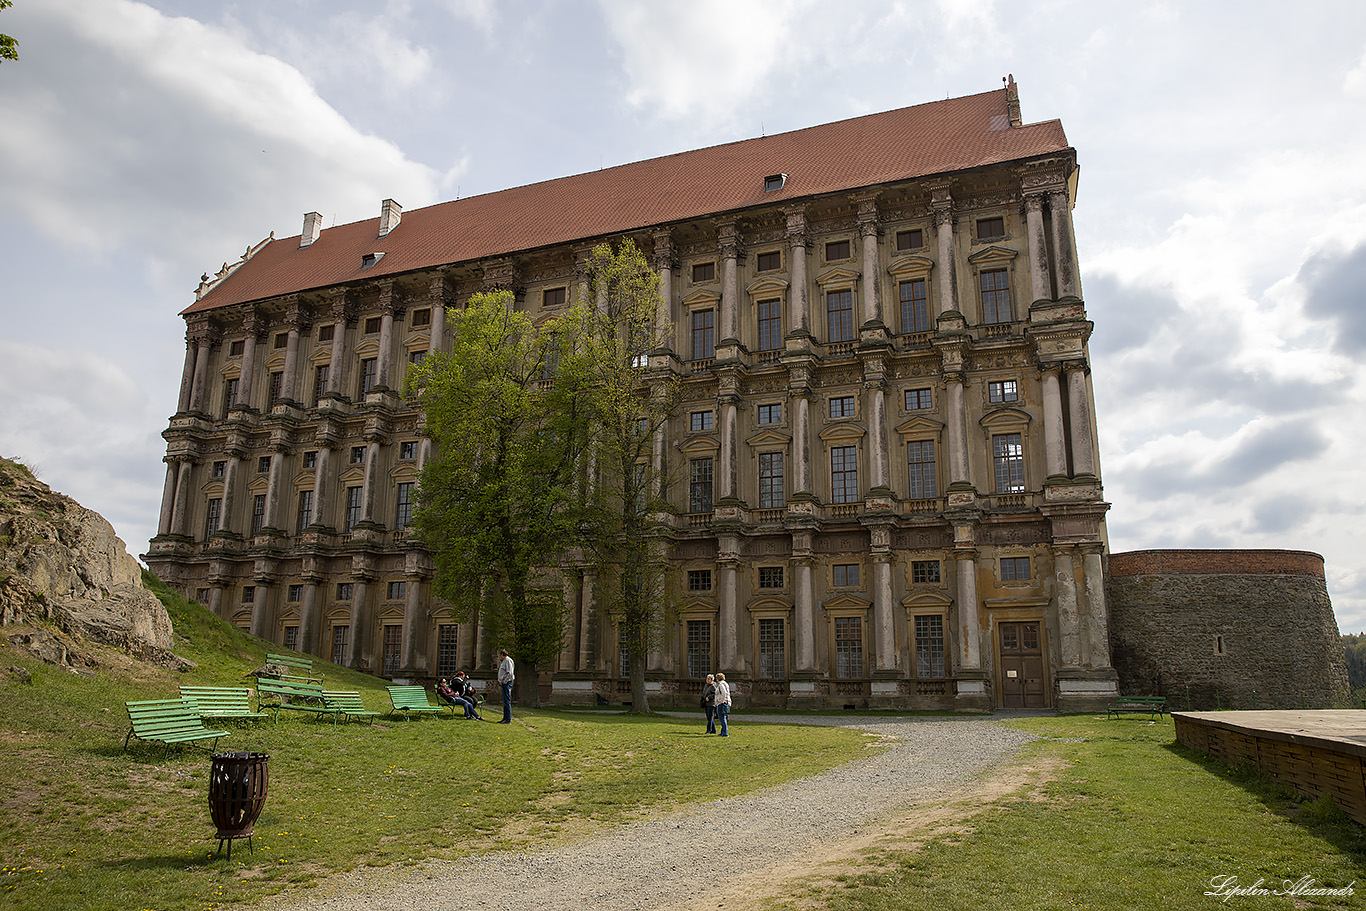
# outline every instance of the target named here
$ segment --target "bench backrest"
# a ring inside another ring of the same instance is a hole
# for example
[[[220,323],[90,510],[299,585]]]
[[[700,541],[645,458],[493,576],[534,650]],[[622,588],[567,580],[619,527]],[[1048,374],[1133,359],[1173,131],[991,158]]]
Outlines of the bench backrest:
[[[325,703],[328,708],[348,713],[353,712],[362,712],[366,711],[365,707],[358,692],[350,691],[324,691],[322,695]]]
[[[395,707],[430,706],[427,693],[424,687],[415,685],[394,685],[387,687],[392,702]]]
[[[169,736],[204,730],[197,703],[192,699],[180,699],[125,702],[133,732],[141,739],[160,739]]]
[[[312,663],[311,659],[280,654],[268,653],[266,657],[267,663],[281,665],[289,667],[311,671],[312,667]]]
[[[321,699],[323,692],[322,685],[295,680],[283,680],[267,678],[259,678],[257,684],[258,694],[265,696],[281,697],[286,696],[295,696],[308,698]]]
[[[250,714],[250,690],[244,687],[240,688],[189,686],[180,686],[181,699],[191,699],[196,702],[201,713],[238,712]]]

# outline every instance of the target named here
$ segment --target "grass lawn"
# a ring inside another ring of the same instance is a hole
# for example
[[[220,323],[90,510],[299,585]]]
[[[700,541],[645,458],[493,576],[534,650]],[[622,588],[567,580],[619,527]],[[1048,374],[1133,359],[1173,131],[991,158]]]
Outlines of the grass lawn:
[[[179,636],[175,651],[200,665],[186,674],[135,664],[101,649],[101,664],[87,677],[42,664],[7,645],[0,646],[0,667],[19,664],[33,674],[27,685],[0,671],[0,906],[8,909],[207,909],[306,884],[335,871],[541,843],[687,801],[748,791],[841,764],[868,751],[869,738],[845,730],[758,725],[739,741],[705,736],[701,720],[520,710],[510,727],[446,717],[340,725],[285,711],[278,723],[212,725],[232,730],[217,749],[263,751],[271,755],[269,796],[256,827],[255,852],[238,843],[231,859],[215,855],[207,804],[209,758],[204,750],[187,748],[163,759],[161,746],[136,743],[121,751],[128,724],[123,701],[174,697],[180,684],[247,685],[242,676],[279,648],[243,635],[199,607],[171,596],[168,603]],[[317,661],[330,689],[358,689],[370,709],[388,709],[384,681]]]
[[[925,833],[910,833],[863,858],[872,872],[812,880],[810,886],[769,907],[776,909],[828,909],[832,911],[903,911],[907,909],[1011,909],[1366,908],[1366,830],[1326,801],[1309,801],[1253,772],[1231,770],[1175,743],[1172,723],[1123,718],[1111,721],[1087,716],[1025,718],[1012,723],[1042,738],[1029,748],[1034,760],[1063,765],[1052,781],[990,806],[950,833],[934,835],[921,847],[911,847],[912,839],[925,842]],[[1352,896],[1206,895],[1216,877],[1235,877],[1237,886],[1284,891],[1286,882],[1312,876],[1318,887],[1354,887]]]

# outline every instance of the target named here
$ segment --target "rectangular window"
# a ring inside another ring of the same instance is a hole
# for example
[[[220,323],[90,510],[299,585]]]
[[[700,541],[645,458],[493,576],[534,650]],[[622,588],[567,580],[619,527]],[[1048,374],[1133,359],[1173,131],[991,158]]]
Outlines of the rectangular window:
[[[758,350],[764,351],[777,350],[783,348],[783,337],[781,311],[781,300],[762,300],[757,303],[758,333]]]
[[[353,465],[365,464],[367,446],[354,446],[350,448],[349,459],[349,463]]]
[[[423,328],[429,326],[431,323],[432,312],[430,308],[423,308],[412,311],[410,325],[413,328]]]
[[[760,567],[758,571],[758,579],[759,587],[763,589],[780,589],[784,587],[784,567]]]
[[[1001,575],[1001,581],[1023,581],[1031,578],[1029,557],[1009,557],[1000,559]]]
[[[276,404],[281,401],[283,373],[278,371],[269,373],[268,407],[272,407]]]
[[[852,341],[854,337],[852,303],[852,290],[842,290],[826,292],[827,324],[827,342],[836,343]]]
[[[710,591],[712,587],[711,574],[711,570],[689,570],[687,573],[687,583],[689,591]]]
[[[306,529],[312,522],[314,490],[299,491],[296,530],[296,535],[302,535]]]
[[[785,499],[783,452],[760,452],[759,457],[759,508],[764,509],[784,507]]]
[[[780,618],[760,618],[758,622],[758,676],[762,679],[785,679],[786,673],[784,620]]]
[[[364,334],[374,334],[381,331],[382,317],[371,317],[364,320]]]
[[[914,619],[916,658],[916,676],[920,678],[941,678],[946,676],[945,661],[943,617],[938,615],[917,615]]]
[[[253,502],[253,508],[251,526],[251,533],[254,535],[259,534],[264,526],[264,517],[266,509],[266,494],[259,494],[254,497]]]
[[[1008,277],[1008,271],[1004,269],[982,271],[979,277],[979,282],[981,291],[982,317],[983,324],[998,324],[1010,322],[1012,318]]]
[[[1016,402],[1018,398],[1017,380],[988,381],[988,394],[989,402],[994,404]]]
[[[384,644],[383,649],[383,673],[387,676],[392,676],[399,671],[401,656],[401,635],[402,627],[398,625],[385,625],[383,629]]]
[[[293,651],[298,651],[298,634],[299,630],[298,626],[286,626],[283,631],[283,645],[285,649]]]
[[[850,259],[851,253],[851,244],[849,240],[842,240],[826,243],[825,246],[825,257],[826,261],[833,261]]]
[[[901,313],[901,331],[906,334],[929,331],[929,324],[926,281],[920,278],[899,282]]]
[[[207,508],[205,532],[204,536],[206,539],[220,528],[222,505],[222,498],[212,498],[207,501]]]
[[[268,474],[271,468],[272,457],[268,455],[258,457],[257,474]]]
[[[338,583],[336,587],[336,600],[340,602],[348,602],[352,601],[354,593],[354,583],[348,582]]]
[[[395,529],[403,529],[412,523],[415,482],[402,482],[397,485],[396,498],[396,508]]]
[[[346,488],[346,505],[343,531],[350,532],[360,520],[363,488],[359,486]]]
[[[713,512],[713,458],[708,458],[695,459],[690,461],[689,512],[693,514],[704,514]]]
[[[333,626],[331,657],[332,663],[339,665],[344,665],[348,645],[349,627],[345,625]]]
[[[334,336],[335,328],[334,324],[320,326],[318,332],[318,342],[328,342],[333,340]]]
[[[389,581],[387,584],[387,600],[401,600],[405,597],[406,585],[405,581]]]
[[[438,676],[448,677],[454,675],[459,668],[458,647],[458,626],[454,624],[439,624],[437,642],[437,672]]]
[[[627,630],[623,627],[619,629],[618,644],[618,676],[624,678],[630,676],[630,644]]]
[[[277,333],[274,337],[273,347],[277,350],[287,348],[288,342],[288,333]]]
[[[691,312],[692,336],[692,360],[698,360],[709,359],[715,357],[714,316],[716,311],[709,309]]]
[[[224,381],[223,408],[223,413],[225,417],[230,409],[238,403],[239,378],[229,378]]]
[[[417,441],[403,441],[399,443],[399,460],[412,460],[416,458],[417,452]]]
[[[302,456],[302,467],[305,469],[312,469],[317,467],[317,459],[318,453],[315,449],[314,451],[305,451]]]
[[[714,413],[711,411],[699,411],[690,413],[690,432],[696,432],[707,431],[713,429]]]
[[[1001,238],[1005,236],[1005,226],[1003,217],[991,217],[977,220],[977,233],[978,239]]]
[[[211,595],[211,590],[208,588],[197,588],[195,600],[204,606],[207,606]]]
[[[781,268],[782,260],[780,251],[769,251],[760,253],[756,257],[756,270],[760,272],[773,271]]]
[[[239,339],[231,342],[229,348],[229,357],[242,357],[244,353],[245,340]]]
[[[707,262],[705,263],[697,263],[692,266],[692,282],[698,282],[711,281],[715,279],[715,262]]]
[[[839,396],[837,397],[832,397],[829,402],[829,417],[834,418],[854,417],[855,413],[855,396]]]
[[[287,602],[292,603],[298,603],[302,601],[303,593],[303,584],[292,584],[287,587]]]
[[[1021,434],[1000,434],[992,437],[995,484],[995,493],[1025,493],[1024,470],[1024,458]]]
[[[860,679],[864,676],[862,618],[858,617],[837,617],[834,621],[835,633],[836,670],[835,677],[842,679]]]
[[[837,504],[857,503],[859,500],[856,446],[840,446],[831,448],[832,490],[831,502]]]
[[[937,584],[941,582],[940,561],[912,561],[912,583],[917,584]]]
[[[895,248],[898,253],[923,248],[924,244],[923,233],[922,229],[911,229],[897,232],[895,236]]]
[[[313,400],[315,407],[323,399],[328,389],[329,381],[329,364],[315,365],[315,372],[313,388]]]
[[[226,473],[226,461],[216,461],[212,463],[211,476],[214,479],[221,479],[225,477]]]
[[[242,587],[242,604],[254,604],[255,600],[255,586],[247,585]]]
[[[562,306],[566,303],[567,297],[567,287],[561,287],[544,290],[542,294],[542,308],[553,308]]]
[[[711,622],[707,620],[688,620],[687,625],[687,668],[689,679],[704,679],[711,667]]]
[[[932,393],[930,388],[920,388],[905,390],[905,407],[907,411],[922,410],[928,410],[932,408]]]
[[[360,361],[359,393],[362,398],[375,387],[377,380],[377,358],[365,358]]]
[[[857,587],[860,583],[860,564],[837,564],[832,567],[832,582],[835,587]]]
[[[932,440],[913,441],[907,442],[908,464],[908,497],[912,499],[924,499],[937,497],[937,482],[935,444]]]
[[[408,363],[412,366],[419,366],[425,362],[428,352],[424,349],[417,349],[409,352],[408,357]]]
[[[766,404],[760,404],[757,409],[757,420],[759,424],[778,424],[782,422],[782,403],[770,403]]]

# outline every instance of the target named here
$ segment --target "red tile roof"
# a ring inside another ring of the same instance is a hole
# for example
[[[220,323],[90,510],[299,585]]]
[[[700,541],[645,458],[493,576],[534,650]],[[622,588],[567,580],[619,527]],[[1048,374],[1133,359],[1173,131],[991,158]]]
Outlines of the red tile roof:
[[[378,239],[378,218],[327,228],[312,245],[300,249],[298,236],[271,241],[182,314],[191,314],[283,294],[632,231],[765,204],[1046,155],[1069,148],[1060,121],[1007,127],[1006,90],[1001,89],[658,158],[406,211],[397,229]],[[789,175],[784,189],[763,193],[763,177],[779,173]],[[361,270],[363,254],[383,251],[385,257],[369,269]]]

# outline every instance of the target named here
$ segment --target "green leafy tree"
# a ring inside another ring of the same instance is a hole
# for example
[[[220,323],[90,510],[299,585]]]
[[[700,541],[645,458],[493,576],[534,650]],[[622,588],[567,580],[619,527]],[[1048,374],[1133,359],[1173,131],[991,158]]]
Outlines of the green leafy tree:
[[[19,57],[17,48],[18,44],[17,40],[11,36],[4,34],[0,34],[0,60],[6,60],[17,61]],[[12,5],[12,0],[0,0],[0,10],[9,9]]]
[[[490,644],[506,646],[518,663],[521,702],[538,704],[537,671],[552,664],[563,640],[565,609],[558,583],[549,575],[575,539],[577,479],[587,438],[583,391],[550,381],[564,330],[557,322],[535,328],[525,314],[514,309],[511,293],[477,293],[463,310],[448,310],[453,333],[451,351],[434,353],[409,378],[409,393],[419,396],[434,451],[422,470],[415,524],[435,563],[434,592],[467,618],[477,618],[488,632]]]
[[[581,384],[591,417],[593,482],[588,487],[582,522],[584,552],[598,574],[598,609],[614,620],[628,655],[633,712],[649,712],[645,683],[647,659],[652,645],[665,635],[669,598],[666,525],[662,520],[668,509],[668,470],[663,443],[665,425],[677,409],[681,386],[669,371],[649,367],[649,352],[664,345],[671,327],[658,325],[656,314],[659,298],[658,276],[629,239],[615,248],[599,244],[588,258],[589,299],[577,303],[572,321],[573,347],[566,381]]]

